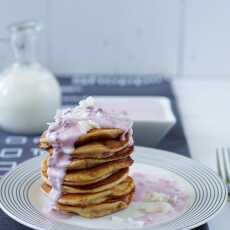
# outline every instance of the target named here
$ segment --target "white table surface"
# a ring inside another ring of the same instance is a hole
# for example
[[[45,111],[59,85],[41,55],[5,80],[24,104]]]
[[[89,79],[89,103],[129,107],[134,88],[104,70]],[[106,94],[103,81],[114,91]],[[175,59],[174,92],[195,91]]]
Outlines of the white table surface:
[[[180,111],[186,135],[191,152],[192,158],[201,162],[216,171],[216,157],[215,152],[217,147],[230,147],[230,81],[221,79],[219,80],[209,80],[205,79],[201,80],[197,79],[180,79],[174,81],[174,90],[177,96]],[[230,201],[221,212],[212,220],[209,223],[210,230],[230,230]]]

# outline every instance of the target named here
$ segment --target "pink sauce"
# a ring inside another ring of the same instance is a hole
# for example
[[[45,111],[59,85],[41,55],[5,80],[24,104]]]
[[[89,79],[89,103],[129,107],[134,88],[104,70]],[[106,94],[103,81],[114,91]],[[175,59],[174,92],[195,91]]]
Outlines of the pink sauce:
[[[49,219],[52,220],[65,220],[69,219],[73,217],[73,214],[67,213],[69,214],[62,213],[58,211],[54,210],[44,210],[44,212]]]
[[[154,212],[143,212],[142,216],[135,219],[137,221],[143,221],[144,225],[149,224],[156,224],[164,222],[177,216],[185,210],[188,204],[188,200],[189,196],[181,189],[175,181],[173,181],[161,178],[152,178],[142,173],[133,173],[133,177],[135,181],[136,186],[135,193],[133,201],[136,202],[144,202],[146,198],[149,194],[158,193],[164,194],[167,198],[167,202],[170,208],[164,213],[160,212],[162,211],[157,211],[157,207]]]
[[[51,193],[50,191],[49,196],[52,202],[52,206],[54,205],[61,194],[61,187],[66,170],[67,165],[70,163],[70,156],[74,149],[74,143],[78,140],[80,136],[87,133],[90,129],[97,128],[118,128],[124,130],[124,134],[122,135],[121,139],[125,138],[125,136],[128,132],[129,140],[129,145],[133,145],[132,129],[133,122],[123,114],[118,114],[114,112],[106,111],[94,103],[94,99],[90,97],[80,103],[80,105],[72,109],[68,109],[57,113],[55,117],[55,122],[51,123],[46,131],[46,135],[48,142],[52,145],[53,149],[53,155],[49,158],[48,163],[48,179],[51,184],[52,188]]]

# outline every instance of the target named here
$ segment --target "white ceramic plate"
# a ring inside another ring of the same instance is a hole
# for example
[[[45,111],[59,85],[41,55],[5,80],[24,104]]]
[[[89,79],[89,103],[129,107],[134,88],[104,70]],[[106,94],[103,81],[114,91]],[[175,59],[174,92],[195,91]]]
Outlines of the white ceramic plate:
[[[183,200],[182,204],[178,212],[173,212],[170,203],[173,200],[169,197],[163,195],[159,198],[156,192],[151,199],[146,202],[139,202],[136,197],[127,209],[105,217],[93,219],[86,219],[75,215],[71,216],[54,215],[48,212],[46,206],[47,202],[47,198],[40,192],[39,187],[41,182],[39,173],[40,161],[42,157],[36,157],[21,164],[2,178],[0,182],[0,206],[5,213],[20,223],[35,229],[64,230],[107,229],[153,229],[162,230],[191,229],[207,222],[217,214],[224,205],[227,199],[227,194],[226,187],[213,171],[207,168],[201,164],[192,160],[169,152],[148,148],[140,147],[136,147],[133,157],[135,163],[131,169],[131,175],[133,175],[137,185],[136,194],[142,191],[146,183],[153,191],[159,182],[163,188],[166,184],[166,191],[171,191],[169,194],[183,194],[184,198],[180,201],[180,195],[175,196],[174,204],[179,204]],[[147,179],[138,181],[138,175],[144,175]],[[145,222],[147,216],[147,221]]]

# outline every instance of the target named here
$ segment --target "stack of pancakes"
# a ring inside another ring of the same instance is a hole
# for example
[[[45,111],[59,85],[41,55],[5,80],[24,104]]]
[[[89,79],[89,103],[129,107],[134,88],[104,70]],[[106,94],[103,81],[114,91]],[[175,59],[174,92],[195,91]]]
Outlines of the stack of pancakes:
[[[66,172],[63,181],[61,195],[56,203],[56,209],[66,213],[73,213],[90,218],[103,216],[128,207],[133,195],[135,187],[133,180],[129,175],[128,177],[129,167],[132,165],[133,161],[130,157],[133,151],[133,146],[129,144],[129,139],[128,135],[124,136],[124,131],[120,129],[93,129],[81,136],[75,143],[74,151],[71,153],[70,162],[66,168]],[[40,148],[47,151],[48,155],[46,159],[42,161],[41,168],[41,173],[43,181],[41,188],[45,194],[49,194],[52,188],[47,176],[48,160],[53,153],[53,149],[45,136],[41,136],[39,146]]]

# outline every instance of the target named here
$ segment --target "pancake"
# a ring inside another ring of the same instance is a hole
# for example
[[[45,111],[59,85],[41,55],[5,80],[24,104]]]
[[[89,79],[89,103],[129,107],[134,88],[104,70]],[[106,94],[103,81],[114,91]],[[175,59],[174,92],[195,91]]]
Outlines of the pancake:
[[[112,156],[107,158],[97,159],[93,158],[79,159],[73,158],[67,167],[67,170],[76,170],[87,169],[95,167],[102,164],[106,162],[108,162],[121,159],[126,158],[131,155],[133,151],[133,147],[128,147],[116,153]],[[48,158],[46,158],[44,163],[46,166],[47,168],[47,164]]]
[[[111,214],[120,210],[127,208],[132,199],[134,191],[133,189],[133,191],[126,195],[115,199],[109,199],[106,201],[102,203],[93,205],[85,206],[87,207],[76,206],[62,205],[58,203],[56,205],[56,209],[61,212],[66,213],[72,213],[77,214],[83,217],[89,218],[93,218],[100,217]]]
[[[129,193],[133,190],[134,190],[134,183],[132,178],[131,177],[127,177],[124,181],[109,189],[100,192],[88,194],[64,194],[59,198],[57,202],[60,204],[74,206],[86,206],[94,204],[98,204],[103,202],[109,199],[113,199],[117,197],[123,196]],[[49,193],[51,189],[44,186],[41,186],[42,190],[45,194]]]
[[[115,129],[94,129],[90,130],[87,134],[83,135],[76,141],[75,145],[78,146],[91,142],[110,139],[116,139],[120,136],[121,136],[124,131],[123,130],[114,128]],[[40,139],[40,141],[38,145],[41,149],[48,149],[52,146],[48,143],[47,137],[46,139],[45,134],[43,134]]]
[[[91,158],[96,159],[107,158],[112,156],[116,153],[124,149],[129,146],[128,139],[127,139],[123,141],[119,140],[107,140],[99,142],[95,142],[89,143],[85,145],[77,147],[76,146],[74,150],[71,154],[72,157],[75,158],[80,159]],[[53,154],[53,148],[51,148],[47,150],[50,156],[51,155]]]
[[[133,161],[130,157],[123,159],[104,163],[96,167],[89,169],[80,170],[68,172],[65,174],[63,182],[64,185],[81,185],[92,184],[107,178],[116,172],[117,172],[122,169],[127,168],[132,165]],[[44,160],[41,165],[41,174],[43,179],[46,183],[50,185],[50,184],[47,177],[47,168],[44,163]]]
[[[112,160],[120,159],[124,158],[129,155],[133,152],[134,146],[128,146],[124,148],[119,151],[115,152],[110,156],[103,158],[79,158],[75,155],[73,155],[72,154],[71,159],[94,159],[98,161],[99,160],[104,160],[106,162]]]
[[[62,193],[65,194],[70,194],[74,193],[85,194],[100,192],[111,188],[124,181],[128,176],[128,168],[126,169],[122,169],[118,172],[103,180],[93,184],[82,186],[72,186],[62,185]],[[51,186],[45,183],[42,184],[42,189],[46,191],[50,191],[51,190]]]
[[[134,148],[133,135],[133,121],[123,112],[106,110],[94,101],[95,100],[91,97],[79,102],[76,107],[63,110],[57,112],[52,123],[50,123],[48,128],[42,135],[39,141],[38,147],[47,152],[46,159],[42,160],[40,169],[42,181],[40,188],[43,193],[52,201],[51,209],[55,209],[64,213],[74,213],[84,217],[91,218],[104,216],[128,207],[132,199],[135,189],[134,180],[128,175],[129,167],[134,163],[130,156],[133,152]]]

